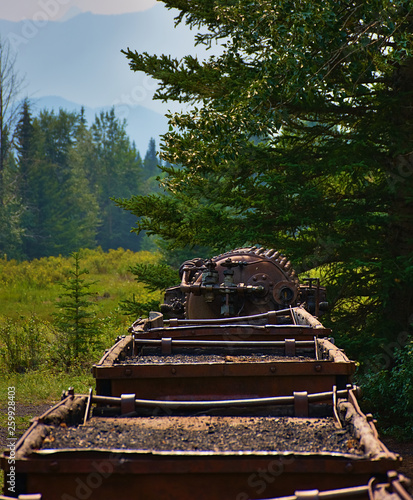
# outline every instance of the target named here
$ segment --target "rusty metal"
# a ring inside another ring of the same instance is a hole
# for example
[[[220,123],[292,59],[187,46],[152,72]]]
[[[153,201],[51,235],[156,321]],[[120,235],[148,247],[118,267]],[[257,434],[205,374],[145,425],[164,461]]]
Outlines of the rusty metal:
[[[96,479],[96,471],[102,471],[98,488],[89,487],[88,499],[112,500],[116,497],[128,498],[130,491],[139,492],[138,498],[149,500],[163,498],[165,490],[176,499],[196,498],[202,500],[235,498],[242,491],[250,498],[257,498],[251,477],[260,470],[269,472],[280,479],[267,484],[266,497],[284,495],[295,490],[298,483],[302,489],[328,489],[333,486],[339,488],[353,487],[367,481],[372,475],[381,474],[398,465],[398,456],[380,451],[372,460],[367,449],[366,455],[358,456],[340,453],[284,452],[270,450],[261,452],[245,451],[237,452],[157,451],[147,451],[127,449],[93,449],[81,448],[57,450],[53,449],[41,450],[38,442],[39,436],[47,435],[47,426],[60,424],[56,422],[54,413],[49,411],[32,425],[26,438],[17,444],[15,465],[17,475],[30,491],[40,491],[44,498],[56,499],[67,498],[79,498],[77,488],[79,484],[92,484],[92,476]],[[57,408],[58,416],[64,408],[68,419],[77,403],[86,411],[88,395],[68,398],[64,405]],[[354,398],[354,389],[338,392],[339,398],[346,394],[346,403],[350,405],[350,393]],[[2,457],[2,468],[8,472],[7,454]],[[93,396],[93,404],[102,403],[102,398]],[[105,403],[112,405],[113,399],[108,397]],[[308,400],[319,396],[308,394]],[[83,415],[79,415],[79,423],[83,422]],[[333,390],[327,397],[332,400]],[[139,416],[135,418],[139,428]],[[374,446],[380,448],[379,442]]]
[[[296,392],[291,396],[242,399],[197,400],[196,401],[176,400],[170,401],[166,400],[134,399],[134,407],[131,407],[133,402],[132,397],[136,394],[124,394],[119,397],[97,396],[92,396],[92,402],[102,404],[122,406],[122,413],[128,413],[128,411],[123,411],[122,401],[128,397],[131,406],[128,405],[129,413],[136,407],[152,408],[157,407],[169,408],[173,409],[177,408],[190,410],[197,409],[209,409],[223,407],[248,407],[274,405],[293,404],[298,409],[297,416],[301,417],[308,416],[308,403],[310,403],[332,400],[335,393],[334,391],[329,391],[318,393],[308,393],[304,391],[302,392]],[[349,392],[357,391],[359,389],[354,387],[349,391],[348,389],[344,390],[336,391],[337,396],[346,398]]]
[[[17,443],[14,463],[19,495],[39,492],[45,500],[137,498],[147,500],[166,498],[177,500],[226,500],[230,498],[277,498],[284,500],[337,499],[341,498],[383,500],[390,494],[392,500],[412,500],[405,490],[406,479],[392,471],[399,466],[400,457],[390,452],[378,438],[373,417],[362,414],[357,399],[359,390],[351,384],[356,365],[330,339],[331,332],[315,317],[326,308],[325,290],[316,279],[309,279],[305,285],[299,283],[289,262],[276,251],[252,247],[234,250],[208,260],[194,259],[181,266],[181,284],[167,290],[161,313],[151,311],[149,318],[136,320],[129,330],[130,335],[121,337],[92,369],[96,382],[96,394],[77,396],[71,388],[60,403],[36,419]],[[115,426],[118,418],[140,429],[158,415],[163,422],[172,415],[176,419],[211,417],[228,419],[232,430],[237,418],[259,416],[266,419],[291,418],[309,424],[314,417],[333,419],[340,435],[350,428],[361,454],[351,454],[352,444],[335,452],[279,451],[269,435],[265,448],[227,449],[212,446],[203,452],[193,448],[163,449],[158,447],[140,449],[109,447],[101,440],[95,449],[81,443],[71,449],[41,449],[52,428],[69,427],[75,433],[78,427],[94,425],[99,419]],[[4,452],[0,462],[6,474],[11,471],[10,454]],[[257,497],[257,487],[263,480],[266,486]]]
[[[309,416],[309,404],[310,398],[306,390],[301,392],[293,392],[294,409],[295,417],[306,418]]]
[[[251,325],[255,325],[266,324],[275,325],[282,319],[284,324],[289,317],[292,325],[309,326],[324,329],[322,323],[306,311],[303,306],[295,307],[267,311],[247,316],[240,316],[221,318],[184,318],[180,319],[176,318],[165,319],[161,313],[153,313],[153,318],[141,319],[141,318],[134,322],[130,328],[130,332],[137,332],[152,329],[162,328],[166,326],[173,327],[187,325],[227,325],[232,323],[236,324],[241,323]]]
[[[389,471],[387,475],[389,480],[389,487],[385,486],[389,492],[394,493],[402,500],[412,500],[412,497],[408,494],[403,485],[407,483],[409,485],[411,481],[404,477],[400,475],[395,471]]]
[[[197,324],[202,325],[237,323],[246,323],[252,321],[267,320],[271,323],[277,320],[277,317],[288,313],[292,316],[293,309],[291,307],[283,309],[265,312],[247,316],[239,316],[224,318],[220,318],[206,319],[202,318],[198,319],[188,319],[190,318],[180,319],[172,318],[163,322],[166,325],[172,326],[185,325],[193,325]]]
[[[161,346],[161,351],[163,355],[168,355],[172,353],[172,338],[168,337],[169,338],[163,338],[160,340]],[[137,339],[134,344],[138,344],[140,340],[141,339]],[[151,341],[149,340],[148,340],[149,342]]]
[[[287,325],[283,324],[277,325],[256,325],[252,324],[240,325],[209,325],[195,324],[193,325],[184,325],[176,327],[167,327],[154,329],[150,329],[143,331],[133,331],[135,338],[160,338],[164,337],[179,338],[202,339],[206,340],[221,337],[228,341],[255,337],[258,340],[266,340],[271,336],[283,338],[294,338],[297,340],[302,340],[315,337],[329,337],[332,331],[326,328],[322,330],[306,325]]]
[[[85,413],[83,422],[85,425],[90,416],[91,404],[92,404],[93,390],[94,389],[90,388],[88,398],[87,400]]]
[[[142,346],[160,346],[162,354],[172,354],[172,347],[196,347],[215,348],[223,347],[229,350],[238,347],[247,349],[262,348],[270,348],[283,347],[287,356],[295,356],[296,351],[296,347],[309,347],[313,348],[316,344],[316,340],[304,341],[296,341],[295,339],[277,340],[258,341],[240,340],[207,340],[175,339],[169,338],[155,339],[135,338],[135,345]]]
[[[333,500],[339,499],[348,500],[358,498],[368,500],[413,500],[404,487],[410,485],[410,480],[394,471],[388,472],[388,481],[385,483],[379,481],[374,477],[369,480],[368,484],[354,487],[336,489],[327,491],[311,490],[298,490],[292,495],[275,498],[267,498],[266,500]]]
[[[342,425],[339,416],[337,412],[337,388],[334,384],[333,389],[333,404],[332,406],[335,420],[337,424],[337,427],[342,428]]]
[[[126,415],[134,412],[135,411],[136,403],[136,398],[135,394],[122,394],[119,402],[121,410],[121,415]],[[96,395],[94,398],[92,397],[93,402],[97,402]]]
[[[96,394],[108,396],[119,396],[123,393],[134,393],[143,398],[163,398],[178,399],[182,397],[215,399],[220,395],[224,398],[232,396],[245,397],[281,396],[295,391],[322,392],[328,390],[334,385],[343,390],[350,381],[355,370],[355,363],[349,360],[339,349],[326,339],[295,340],[296,358],[284,359],[284,349],[291,339],[277,340],[273,337],[269,340],[223,340],[219,339],[203,340],[172,338],[171,343],[172,354],[182,348],[210,349],[222,349],[222,362],[205,360],[197,361],[195,354],[192,361],[181,362],[170,356],[167,363],[139,363],[139,355],[133,363],[123,364],[122,360],[133,355],[138,355],[141,345],[154,346],[162,346],[162,339],[145,339],[128,336],[122,339],[91,369],[96,381]],[[259,352],[263,354],[275,347],[280,358],[274,361],[270,359],[259,362],[247,362],[236,356],[237,348],[243,349],[247,347],[246,352]]]
[[[228,316],[245,316],[265,312],[271,309],[283,309],[296,302],[299,289],[296,277],[289,263],[275,252],[263,252],[255,248],[242,248],[217,256],[195,269],[192,262],[182,267],[182,280],[180,286],[181,293],[185,294],[185,316],[192,319],[203,318],[218,318]]]
[[[296,354],[296,340],[294,339],[286,339],[285,342],[285,355],[288,356],[294,357]]]

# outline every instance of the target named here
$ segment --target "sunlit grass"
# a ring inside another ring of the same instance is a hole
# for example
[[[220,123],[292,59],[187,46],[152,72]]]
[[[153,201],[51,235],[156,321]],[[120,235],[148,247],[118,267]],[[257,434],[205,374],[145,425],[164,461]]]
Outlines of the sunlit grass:
[[[54,404],[60,400],[62,393],[70,387],[74,388],[76,393],[87,393],[90,387],[94,387],[94,380],[89,369],[78,370],[69,372],[61,372],[41,369],[24,373],[17,373],[3,374],[0,381],[0,400],[7,404],[7,395],[9,387],[14,387],[16,392],[15,399],[16,403],[25,405],[38,404]]]
[[[73,259],[59,256],[39,259],[29,262],[25,261],[21,263],[0,259],[0,312],[1,316],[18,320],[22,317],[29,317],[34,315],[43,320],[51,321],[62,289],[59,283],[64,282],[73,264]],[[81,267],[89,271],[87,277],[88,281],[96,282],[91,288],[98,316],[103,317],[115,312],[120,301],[129,298],[134,294],[138,300],[160,298],[160,294],[149,294],[142,285],[137,283],[129,271],[130,267],[142,262],[149,263],[155,263],[160,258],[155,254],[148,252],[135,252],[120,249],[104,252],[100,249],[94,250],[85,249],[80,251],[81,257]]]

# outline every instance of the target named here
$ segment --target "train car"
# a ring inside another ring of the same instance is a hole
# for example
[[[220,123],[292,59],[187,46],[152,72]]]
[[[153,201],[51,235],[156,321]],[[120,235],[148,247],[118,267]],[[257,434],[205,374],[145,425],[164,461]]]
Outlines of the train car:
[[[87,395],[77,395],[71,390],[58,405],[35,420],[16,446],[12,465],[8,453],[3,454],[2,466],[7,474],[14,467],[17,494],[41,494],[43,499],[178,499],[223,500],[325,498],[412,499],[407,492],[409,481],[397,472],[401,458],[387,449],[379,439],[372,417],[361,412],[357,400],[359,390],[351,380],[356,366],[334,343],[331,332],[318,319],[326,308],[325,291],[315,279],[299,282],[289,262],[276,251],[252,247],[239,249],[208,259],[193,259],[184,263],[180,268],[181,283],[167,290],[161,312],[155,312],[145,319],[138,319],[92,369],[97,387]]]

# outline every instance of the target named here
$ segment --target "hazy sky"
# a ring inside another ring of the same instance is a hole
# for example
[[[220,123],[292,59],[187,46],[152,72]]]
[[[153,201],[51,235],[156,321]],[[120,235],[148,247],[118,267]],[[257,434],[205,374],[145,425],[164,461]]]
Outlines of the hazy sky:
[[[68,11],[75,9],[84,12],[90,11],[94,13],[107,15],[112,14],[119,14],[142,11],[151,8],[156,4],[157,0],[0,0],[0,18],[15,21],[19,21],[25,19],[31,19],[39,21],[52,20],[58,20],[65,16]]]

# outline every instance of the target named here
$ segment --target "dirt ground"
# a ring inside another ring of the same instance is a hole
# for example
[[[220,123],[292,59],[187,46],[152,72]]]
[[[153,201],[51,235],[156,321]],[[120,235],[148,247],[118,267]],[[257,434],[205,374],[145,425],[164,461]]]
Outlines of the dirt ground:
[[[18,438],[21,436],[30,424],[30,419],[43,413],[52,406],[45,404],[38,405],[34,404],[25,405],[17,403],[15,407],[15,411],[14,420],[16,424],[16,433]],[[0,425],[0,448],[3,449],[6,445],[6,441],[8,434],[8,430],[6,425]],[[7,415],[7,407],[2,407],[0,410],[0,414]]]

